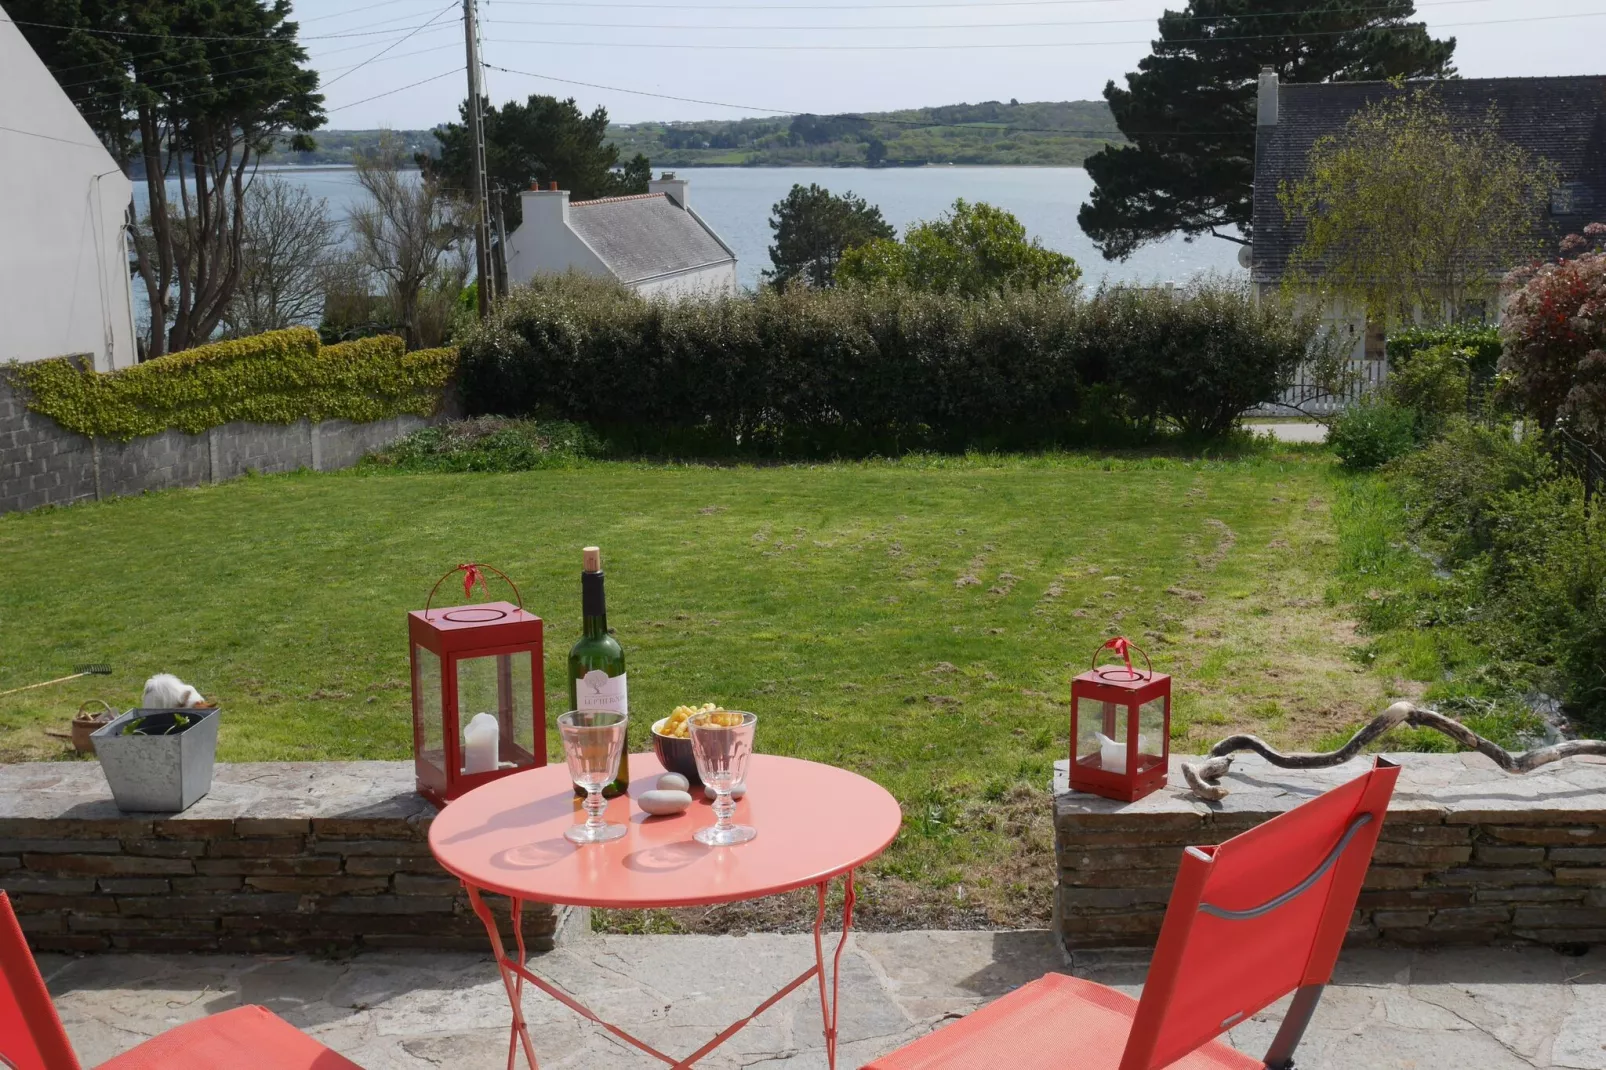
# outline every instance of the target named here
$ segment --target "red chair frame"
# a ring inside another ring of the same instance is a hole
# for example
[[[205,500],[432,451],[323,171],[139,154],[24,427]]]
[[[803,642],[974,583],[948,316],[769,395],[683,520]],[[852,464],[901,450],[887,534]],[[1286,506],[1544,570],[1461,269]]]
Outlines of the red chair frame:
[[[244,1006],[183,1025],[147,1041],[101,1065],[100,1070],[280,1070],[358,1070],[362,1068],[313,1040],[260,1006]],[[0,890],[0,1068],[7,1070],[82,1070],[26,942],[7,895]]]
[[[982,1070],[1007,1065],[1014,1070],[1158,1070],[1165,1067],[1293,1070],[1293,1056],[1331,976],[1400,771],[1397,765],[1378,757],[1371,771],[1222,844],[1185,849],[1140,1002],[1088,981],[1050,973],[984,1008],[869,1065],[865,1070]],[[1295,997],[1264,1059],[1256,1062],[1215,1039],[1291,991]]]

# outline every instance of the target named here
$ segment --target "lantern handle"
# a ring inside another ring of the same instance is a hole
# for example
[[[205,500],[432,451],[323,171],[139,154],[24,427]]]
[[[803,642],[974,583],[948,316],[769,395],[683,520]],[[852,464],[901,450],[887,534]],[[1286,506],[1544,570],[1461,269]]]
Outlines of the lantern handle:
[[[448,578],[459,572],[465,573],[464,581],[465,597],[471,597],[473,587],[477,582],[483,590],[488,590],[481,570],[487,570],[494,573],[512,588],[520,610],[523,610],[522,597],[516,585],[505,573],[493,566],[469,562],[457,566],[440,577],[433,586],[426,601],[424,615],[427,620],[433,598],[441,584]]]
[[[1098,670],[1098,657],[1106,650],[1113,651],[1123,658],[1129,678],[1138,678],[1140,674],[1133,669],[1129,651],[1136,650],[1144,659],[1146,670],[1143,676],[1152,679],[1153,675],[1152,663],[1144,650],[1122,636],[1116,636],[1101,644],[1094,652],[1091,669]]]

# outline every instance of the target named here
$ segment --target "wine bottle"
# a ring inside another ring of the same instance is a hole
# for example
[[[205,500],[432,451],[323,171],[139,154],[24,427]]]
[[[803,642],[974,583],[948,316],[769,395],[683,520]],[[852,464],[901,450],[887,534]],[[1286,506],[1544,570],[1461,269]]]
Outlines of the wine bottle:
[[[583,548],[582,596],[583,634],[570,650],[568,668],[570,708],[582,711],[613,711],[629,715],[624,653],[620,644],[608,628],[600,550],[595,546]],[[616,779],[603,789],[604,797],[613,798],[626,793],[629,783],[627,722],[627,742]],[[585,789],[576,787],[576,797],[585,797]]]

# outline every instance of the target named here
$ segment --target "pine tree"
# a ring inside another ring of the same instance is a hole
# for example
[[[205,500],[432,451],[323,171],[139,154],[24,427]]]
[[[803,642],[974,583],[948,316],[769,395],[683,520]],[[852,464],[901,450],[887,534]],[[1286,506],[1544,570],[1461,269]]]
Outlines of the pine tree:
[[[535,184],[543,188],[555,181],[576,200],[646,192],[651,169],[647,157],[638,154],[619,170],[619,150],[606,142],[609,115],[601,105],[588,114],[581,112],[573,98],[561,101],[549,95],[531,94],[526,102],[510,101],[498,109],[487,102],[482,106],[488,184],[494,197],[500,196],[508,231],[517,227],[523,218],[518,194]],[[464,190],[472,188],[472,156],[466,122],[444,124],[435,131],[442,148],[437,159],[421,158],[425,170],[449,187]],[[459,109],[466,115],[467,101]]]
[[[1103,92],[1129,145],[1108,147],[1086,161],[1096,188],[1079,212],[1078,221],[1108,259],[1124,259],[1141,245],[1177,233],[1247,240],[1250,230],[1258,74],[1267,64],[1287,83],[1454,76],[1454,39],[1434,40],[1423,23],[1406,21],[1415,13],[1410,0],[1194,0],[1181,12],[1167,11],[1159,21],[1160,37],[1122,89],[1110,81]]]

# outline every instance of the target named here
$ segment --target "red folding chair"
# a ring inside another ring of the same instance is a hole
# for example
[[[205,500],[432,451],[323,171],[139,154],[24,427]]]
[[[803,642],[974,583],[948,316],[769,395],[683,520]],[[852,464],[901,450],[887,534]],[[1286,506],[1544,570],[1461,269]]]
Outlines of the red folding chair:
[[[322,1046],[264,1008],[249,1005],[188,1023],[147,1041],[101,1065],[98,1070],[363,1070],[356,1064]],[[80,1070],[80,1066],[32,957],[7,896],[0,891],[0,1068],[7,1070]]]
[[[870,1070],[1293,1070],[1293,1055],[1334,968],[1400,770],[1379,757],[1370,772],[1218,846],[1186,847],[1140,1001],[1095,983],[1059,974],[1045,975],[956,1022],[866,1066]],[[1242,1054],[1215,1038],[1291,991],[1296,995],[1263,1061]]]

